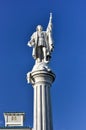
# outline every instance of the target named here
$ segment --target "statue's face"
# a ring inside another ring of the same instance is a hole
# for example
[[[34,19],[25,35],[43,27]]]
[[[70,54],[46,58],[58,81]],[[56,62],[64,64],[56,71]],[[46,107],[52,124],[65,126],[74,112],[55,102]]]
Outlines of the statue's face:
[[[43,29],[41,25],[38,25],[36,29],[38,31],[42,31],[42,29]]]

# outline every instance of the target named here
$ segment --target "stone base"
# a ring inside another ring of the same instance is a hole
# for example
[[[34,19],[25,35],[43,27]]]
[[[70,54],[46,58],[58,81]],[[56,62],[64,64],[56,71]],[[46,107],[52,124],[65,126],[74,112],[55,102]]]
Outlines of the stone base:
[[[44,62],[38,63],[34,65],[34,67],[33,68],[32,71],[27,73],[27,82],[33,84],[35,83],[35,81],[33,77],[34,77],[33,75],[40,75],[40,74],[43,75],[43,78],[49,75],[50,78],[50,76],[53,77],[53,81],[55,77],[55,74],[54,74],[51,69],[47,63],[44,63]],[[40,78],[40,77],[39,77]],[[42,77],[41,78],[42,78]],[[41,79],[40,79],[41,80]],[[43,79],[42,80],[43,80]]]
[[[27,79],[28,83],[31,83],[34,89],[34,119],[33,126],[34,124],[33,130],[53,130],[52,121],[51,103],[50,92],[50,88],[52,84],[55,79],[55,75],[51,70],[47,63],[41,62],[43,63],[39,63],[35,64],[32,70],[32,71],[27,74]]]

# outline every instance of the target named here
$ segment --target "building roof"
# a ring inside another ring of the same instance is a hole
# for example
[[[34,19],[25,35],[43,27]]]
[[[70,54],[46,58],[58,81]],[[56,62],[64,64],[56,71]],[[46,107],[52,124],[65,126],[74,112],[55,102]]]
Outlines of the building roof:
[[[18,115],[22,114],[25,115],[25,113],[23,112],[4,112],[4,114],[20,114]]]

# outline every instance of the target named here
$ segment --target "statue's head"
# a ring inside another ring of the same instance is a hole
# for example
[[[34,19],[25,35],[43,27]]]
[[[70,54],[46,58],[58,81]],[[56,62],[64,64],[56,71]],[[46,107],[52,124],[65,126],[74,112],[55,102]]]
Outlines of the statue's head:
[[[39,24],[36,28],[37,31],[42,31],[43,29],[44,28],[40,25]]]

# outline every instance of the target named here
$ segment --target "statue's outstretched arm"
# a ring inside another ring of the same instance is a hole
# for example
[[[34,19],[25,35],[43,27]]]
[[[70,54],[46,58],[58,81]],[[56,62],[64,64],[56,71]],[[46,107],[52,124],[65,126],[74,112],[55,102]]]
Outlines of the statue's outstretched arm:
[[[31,37],[30,41],[28,41],[27,45],[30,47],[34,46],[35,42],[34,35],[34,33]]]

